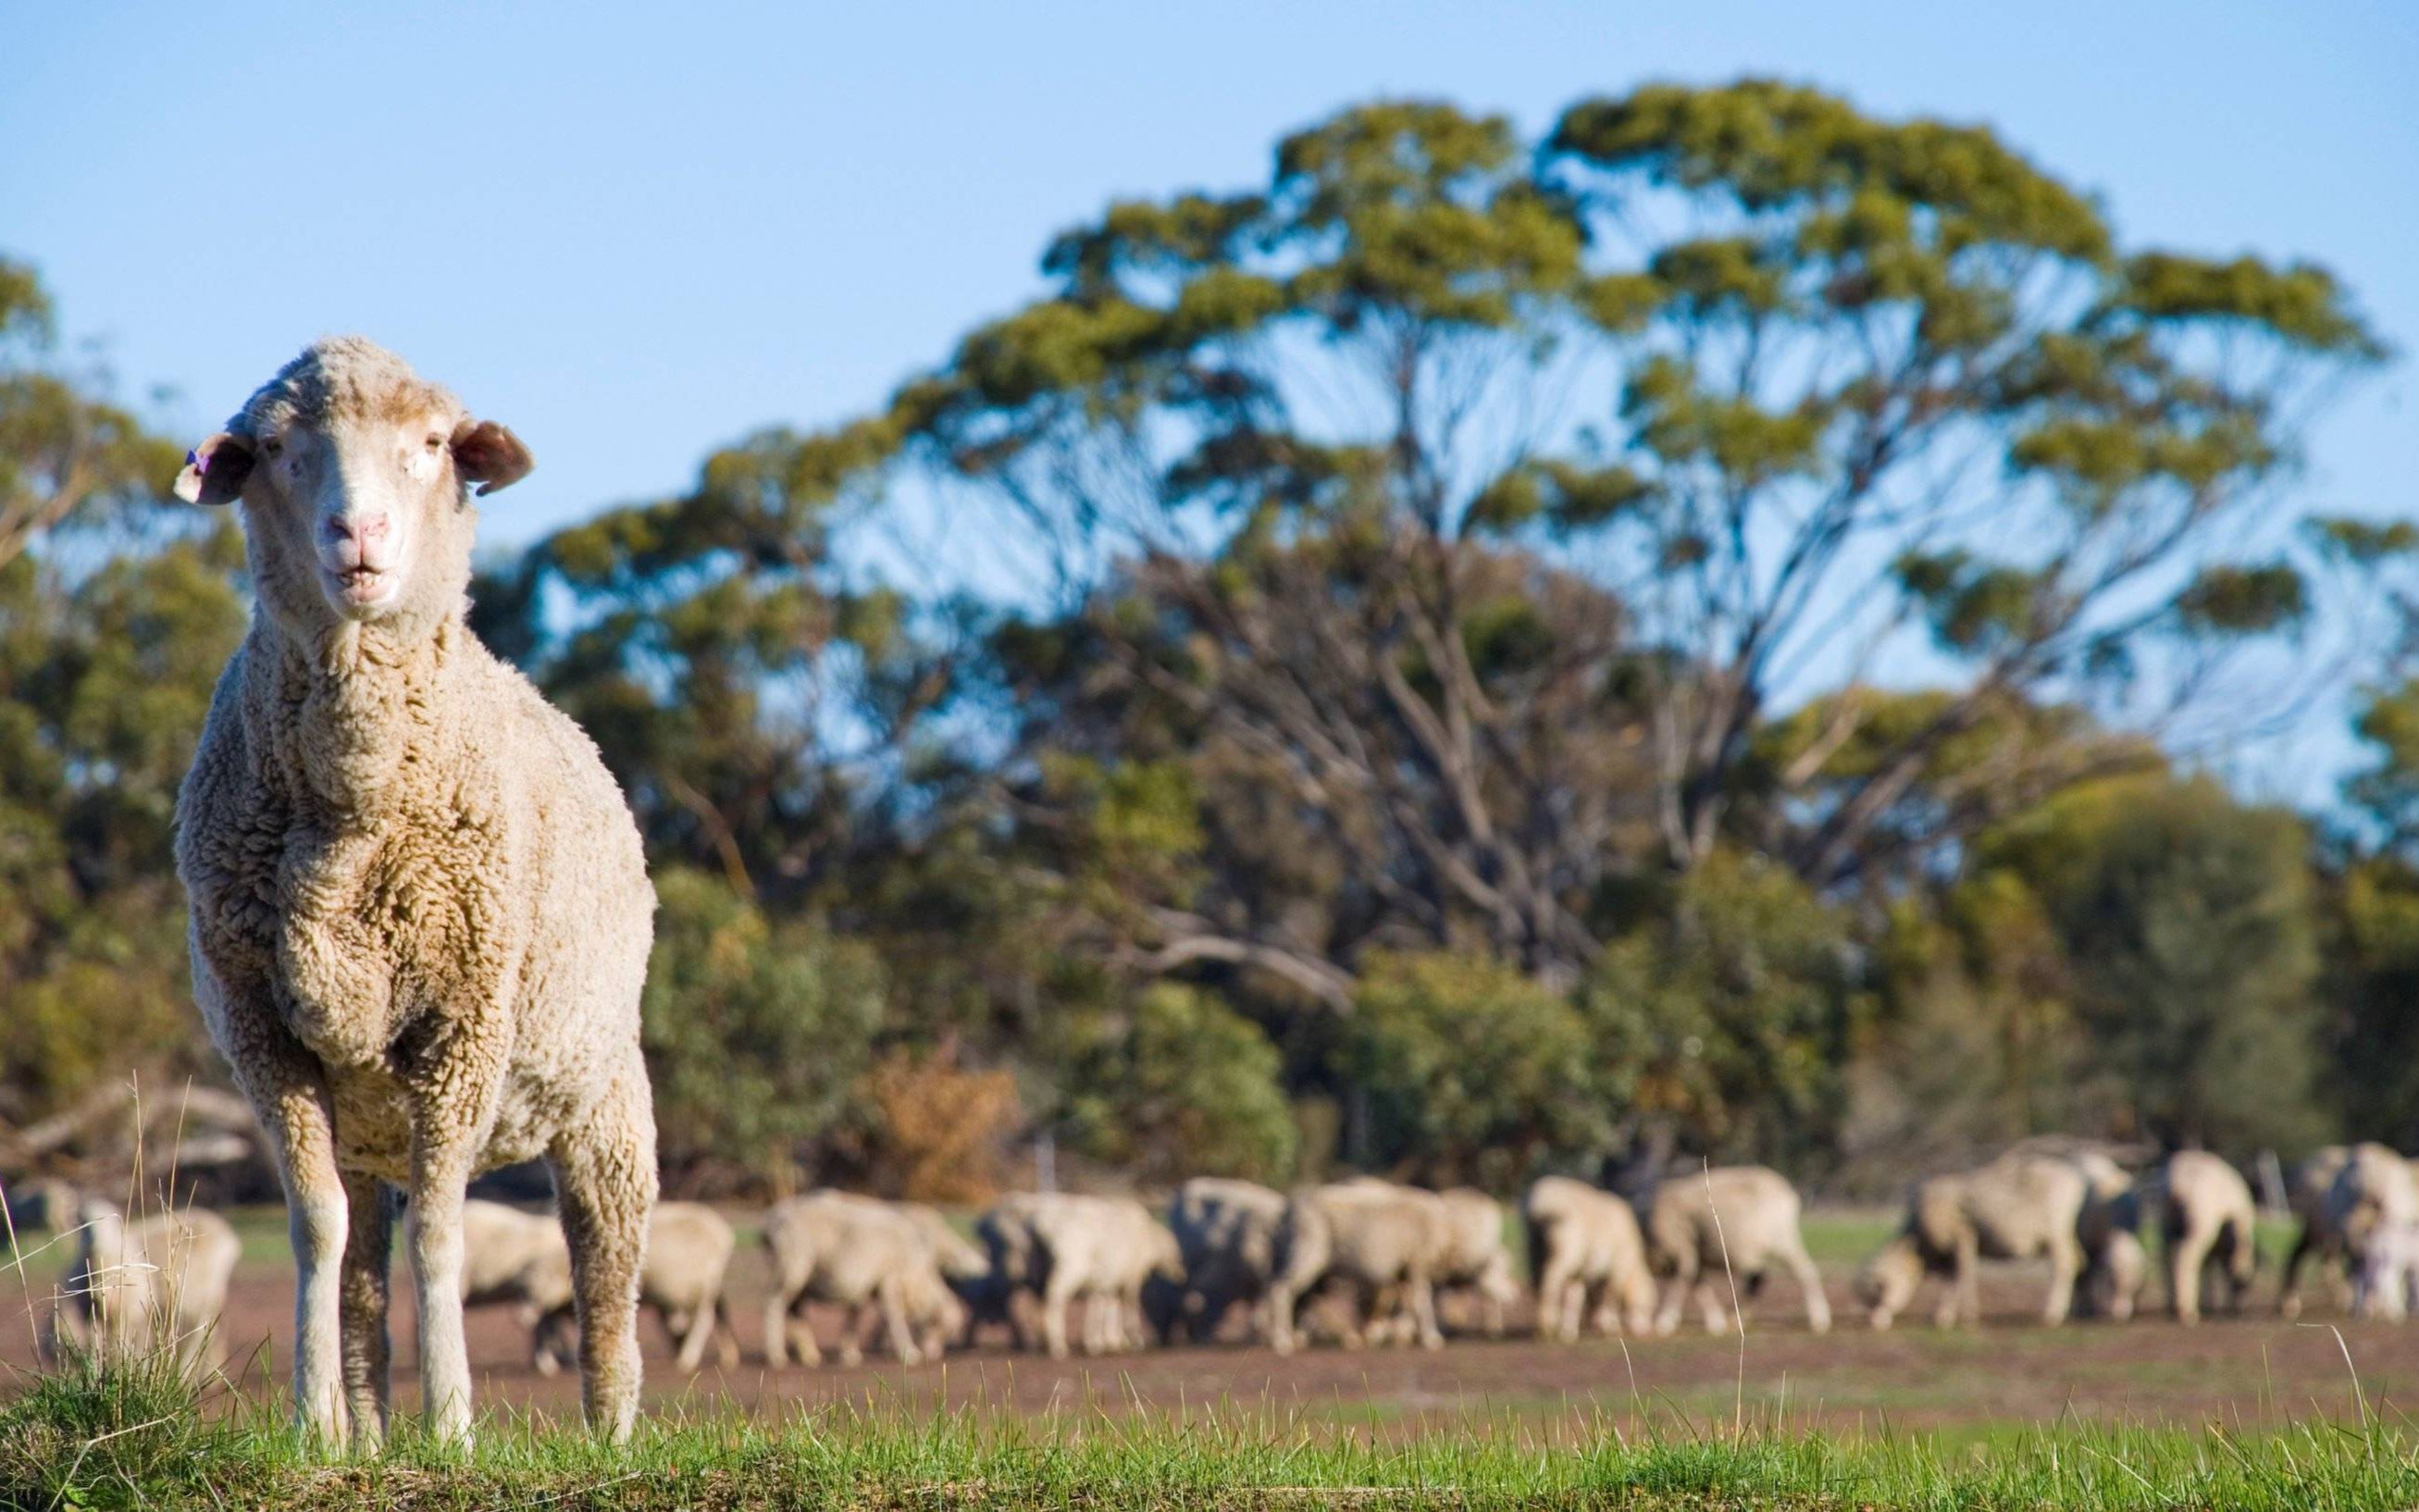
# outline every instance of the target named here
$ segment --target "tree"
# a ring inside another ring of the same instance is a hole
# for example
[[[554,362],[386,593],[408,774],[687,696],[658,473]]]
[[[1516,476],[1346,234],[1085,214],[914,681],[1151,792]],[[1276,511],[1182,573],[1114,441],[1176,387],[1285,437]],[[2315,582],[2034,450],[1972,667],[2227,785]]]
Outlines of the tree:
[[[1218,913],[1173,894],[1133,900],[1110,924],[1146,970],[1244,969],[1341,1010],[1365,949],[1478,946],[1553,982],[1577,981],[1620,922],[1601,916],[1604,887],[1748,843],[1824,890],[1856,879],[1886,828],[1895,848],[1949,851],[1998,816],[1991,805],[1907,801],[1944,749],[2016,709],[2082,706],[2154,729],[2166,704],[2211,685],[2230,650],[2301,623],[2309,545],[2286,528],[2258,531],[2239,558],[2219,549],[2290,480],[2296,427],[2333,383],[2382,350],[2323,270],[2119,248],[2093,204],[1979,128],[1875,119],[1822,92],[1751,81],[1579,102],[1532,154],[1502,119],[1408,100],[1356,107],[1285,139],[1261,188],[1119,203],[1051,244],[1045,298],[966,335],[945,363],[864,419],[814,437],[763,437],[747,454],[782,508],[730,510],[703,496],[659,532],[701,532],[717,561],[776,561],[795,548],[797,516],[860,501],[902,531],[920,514],[984,545],[987,581],[1022,566],[1030,610],[1005,639],[1009,675],[1030,699],[1009,779],[1043,766],[1067,709],[1105,692],[1151,703],[1167,737],[1250,765],[1286,825],[1348,851],[1371,921],[1304,931],[1268,908]],[[1882,725],[1858,689],[1883,655],[1935,668],[1943,691],[1922,717]],[[1784,763],[1764,761],[1760,732],[1810,692],[1825,711]],[[1040,828],[1062,823],[1027,785],[1009,808]],[[1612,750],[1643,772],[1613,799],[1602,777]],[[1098,726],[1073,732],[1082,753],[1102,760]],[[2045,790],[2096,769],[2033,772]]]

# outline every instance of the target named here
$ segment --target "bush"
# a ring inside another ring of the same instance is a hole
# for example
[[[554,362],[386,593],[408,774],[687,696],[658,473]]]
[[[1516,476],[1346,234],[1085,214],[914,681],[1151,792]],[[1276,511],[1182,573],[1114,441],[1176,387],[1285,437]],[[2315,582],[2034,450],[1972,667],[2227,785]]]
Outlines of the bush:
[[[1293,1171],[1298,1132],[1280,1084],[1281,1056],[1258,1027],[1209,993],[1170,982],[1143,989],[1118,1032],[1078,1061],[1077,1091],[1071,1097],[1068,1119],[1072,1138],[1087,1156],[1162,1181],[1210,1174],[1281,1182]]]
[[[885,1015],[880,973],[871,953],[803,923],[772,924],[757,907],[716,878],[690,870],[667,870],[655,878],[660,905],[655,946],[644,998],[644,1041],[655,1088],[662,1161],[669,1176],[692,1184],[739,1173],[778,1185],[787,1181],[806,1148],[830,1132],[846,1111]]]
[[[1365,1101],[1367,1155],[1382,1167],[1409,1169],[1436,1180],[1467,1180],[1505,1192],[1550,1162],[1601,1153],[1609,1142],[1610,1121],[1584,1025],[1567,999],[1502,962],[1482,954],[1435,953],[1376,954],[1368,961],[1343,1045],[1340,1071]]]

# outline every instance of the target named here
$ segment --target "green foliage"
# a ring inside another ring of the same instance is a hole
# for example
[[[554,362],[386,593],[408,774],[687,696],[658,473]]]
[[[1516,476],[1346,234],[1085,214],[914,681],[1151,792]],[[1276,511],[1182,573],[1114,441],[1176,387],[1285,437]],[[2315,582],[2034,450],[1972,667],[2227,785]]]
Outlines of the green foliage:
[[[662,1161],[675,1179],[710,1179],[717,1167],[781,1183],[850,1110],[850,1098],[867,1067],[885,1016],[881,968],[869,951],[802,922],[771,922],[757,906],[705,873],[666,868],[655,878],[661,909],[643,1004],[644,1039],[655,1092]]]
[[[2264,1145],[2301,1149],[2329,1132],[2313,1100],[2319,1057],[2311,1002],[2317,942],[2305,830],[2289,813],[2237,805],[2212,782],[2133,779],[2077,789],[1990,840],[1983,864],[2011,869],[2037,893],[2063,936],[2098,1065],[2090,1069],[2130,1104],[2141,1136],[2243,1152]]]
[[[1567,999],[1502,963],[1471,953],[1423,952],[1372,955],[1364,972],[1336,1067],[1344,1082],[1366,1099],[1368,1155],[1381,1168],[1415,1171],[1436,1180],[1464,1180],[1507,1191],[1548,1163],[1600,1153],[1608,1147],[1612,1107],[1603,1092],[1601,1052]]]
[[[1281,1056],[1260,1029],[1207,991],[1162,981],[1144,988],[1098,1044],[1076,1058],[1068,1099],[1068,1125],[1076,1149],[1106,1165],[1155,1181],[1177,1181],[1194,1175],[1222,1175],[1281,1183],[1292,1174],[1297,1131],[1280,1082]]]
[[[1606,1089],[1637,1127],[1668,1129],[1685,1148],[1718,1159],[1765,1158],[1792,1164],[1821,1156],[1841,1115],[1841,1065],[1864,1006],[1855,971],[1847,920],[1784,871],[1758,858],[1723,852],[1683,880],[1666,908],[1610,943],[1580,993],[1580,1010]]]

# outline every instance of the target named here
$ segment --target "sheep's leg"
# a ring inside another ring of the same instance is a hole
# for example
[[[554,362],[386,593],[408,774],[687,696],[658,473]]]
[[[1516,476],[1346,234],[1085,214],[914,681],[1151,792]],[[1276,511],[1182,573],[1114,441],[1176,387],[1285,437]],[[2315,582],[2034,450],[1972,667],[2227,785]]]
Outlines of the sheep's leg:
[[[777,1274],[763,1304],[763,1334],[765,1364],[778,1369],[786,1363],[789,1311],[793,1295],[785,1279]]]
[[[319,1077],[287,1064],[268,1068],[282,1083],[265,1088],[248,1080],[247,1090],[273,1147],[288,1208],[288,1235],[297,1271],[293,1391],[298,1428],[331,1450],[344,1438],[347,1418],[341,1361],[342,1318],[341,1261],[347,1243],[348,1208],[343,1177],[336,1166],[333,1111]]]
[[[712,1311],[716,1328],[717,1364],[725,1370],[735,1369],[741,1362],[741,1353],[731,1304],[727,1293],[716,1295]]]
[[[1672,1273],[1654,1321],[1655,1332],[1659,1335],[1668,1336],[1677,1332],[1689,1297],[1695,1289],[1699,1273],[1698,1257],[1691,1250],[1674,1253]]]
[[[702,1366],[705,1351],[715,1333],[717,1299],[693,1308],[681,1321],[686,1324],[685,1331],[675,1326],[675,1319],[668,1317],[667,1322],[680,1341],[676,1363],[683,1371],[694,1372]]]
[[[353,1443],[357,1450],[373,1451],[381,1443],[388,1422],[391,1394],[391,1342],[389,1325],[392,1235],[395,1206],[393,1191],[375,1176],[347,1170],[342,1180],[350,1221],[342,1260],[340,1301],[342,1372]]]
[[[907,1319],[901,1292],[903,1288],[895,1276],[885,1280],[877,1289],[876,1297],[887,1340],[894,1354],[901,1364],[913,1366],[921,1363],[922,1353]]]
[[[1438,1321],[1433,1286],[1425,1274],[1415,1274],[1408,1279],[1406,1285],[1407,1298],[1415,1337],[1420,1347],[1429,1350],[1441,1349],[1444,1342]]]
[[[406,1230],[412,1261],[424,1418],[428,1432],[438,1441],[468,1447],[471,1430],[470,1390],[461,1294],[464,1256],[463,1208],[470,1164],[460,1141],[440,1139],[424,1147],[415,1159],[411,1211]]]
[[[1979,1294],[1979,1238],[1969,1227],[1957,1236],[1953,1257],[1954,1305],[1955,1313],[1966,1326],[1979,1326],[1981,1320]]]
[[[1831,1325],[1831,1315],[1819,1271],[1803,1246],[1802,1238],[1780,1257],[1791,1272],[1801,1290],[1809,1329],[1815,1334],[1827,1333]]]
[[[1540,1339],[1567,1341],[1577,1336],[1577,1310],[1583,1299],[1569,1295],[1576,1282],[1568,1255],[1549,1252],[1543,1260],[1538,1273],[1536,1335]]]
[[[1277,1354],[1288,1355],[1298,1348],[1297,1292],[1288,1281],[1280,1277],[1271,1286],[1267,1297],[1268,1316],[1268,1344]]]
[[[2072,1234],[2065,1234],[2053,1241],[2049,1253],[2052,1269],[2051,1286],[2044,1304],[2043,1322],[2050,1326],[2058,1326],[2066,1320],[2072,1308],[2075,1281],[2082,1269],[2083,1259],[2080,1244]]]
[[[1068,1335],[1068,1311],[1074,1288],[1067,1267],[1054,1267],[1042,1293],[1042,1332],[1047,1352],[1053,1359],[1066,1359],[1070,1352]]]
[[[559,1141],[550,1156],[571,1257],[579,1325],[584,1408],[589,1424],[617,1443],[626,1440],[635,1420],[642,1368],[637,1335],[638,1289],[657,1183],[654,1120],[642,1068],[636,1067],[617,1081],[594,1112]]]
[[[2187,1325],[2196,1324],[2200,1318],[2200,1286],[2202,1271],[2213,1237],[2196,1225],[2182,1233],[2169,1235],[2170,1299],[2177,1320]]]

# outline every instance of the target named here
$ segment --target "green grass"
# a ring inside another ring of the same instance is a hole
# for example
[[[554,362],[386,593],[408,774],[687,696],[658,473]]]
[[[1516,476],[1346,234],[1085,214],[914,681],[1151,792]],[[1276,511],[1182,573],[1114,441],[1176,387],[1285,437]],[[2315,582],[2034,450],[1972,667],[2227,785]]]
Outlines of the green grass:
[[[383,1455],[359,1460],[311,1454],[270,1410],[201,1393],[143,1365],[109,1373],[84,1363],[32,1382],[0,1412],[0,1508],[470,1508],[475,1507],[730,1508],[752,1506],[1086,1508],[1390,1507],[1866,1508],[2387,1508],[2419,1504],[2419,1440],[2393,1423],[2352,1428],[2322,1425],[2262,1434],[2061,1425],[1973,1437],[1802,1435],[1773,1415],[1735,1427],[1726,1415],[1625,1436],[1608,1420],[1574,1416],[1545,1427],[1514,1418],[1424,1421],[1417,1434],[1382,1436],[1277,1412],[1113,1416],[1083,1410],[1033,1421],[975,1409],[929,1419],[875,1402],[763,1424],[734,1413],[647,1419],[631,1446],[609,1449],[578,1429],[533,1419],[489,1415],[467,1455],[404,1435]]]

